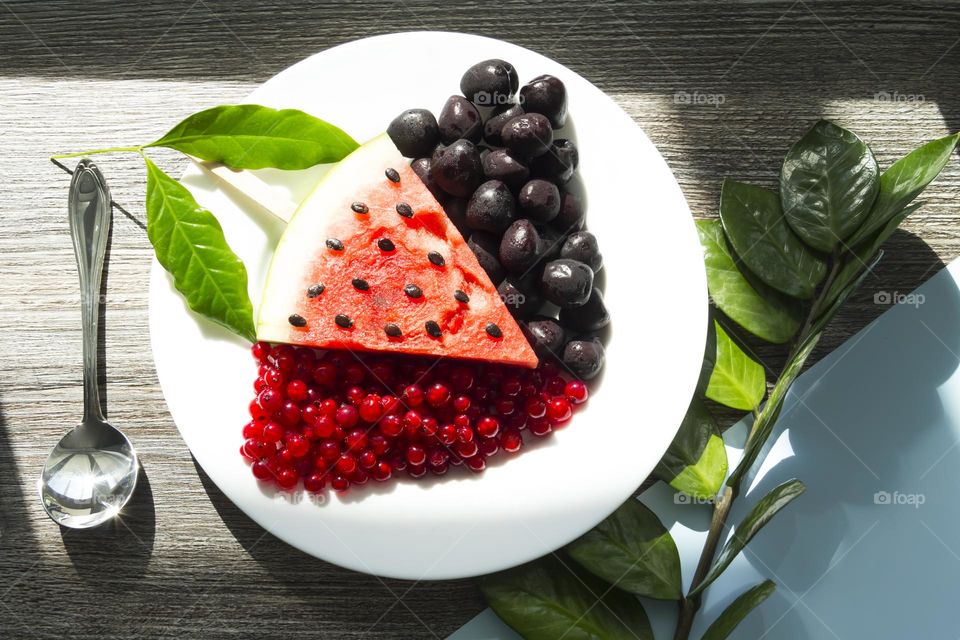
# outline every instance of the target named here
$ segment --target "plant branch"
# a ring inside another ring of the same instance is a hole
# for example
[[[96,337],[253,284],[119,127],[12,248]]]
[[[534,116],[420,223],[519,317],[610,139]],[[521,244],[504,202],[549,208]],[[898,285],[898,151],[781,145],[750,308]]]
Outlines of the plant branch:
[[[120,152],[127,152],[143,154],[143,146],[128,146],[126,147],[116,147],[93,150],[75,153],[62,154],[51,156],[51,160],[77,157],[100,154]]]

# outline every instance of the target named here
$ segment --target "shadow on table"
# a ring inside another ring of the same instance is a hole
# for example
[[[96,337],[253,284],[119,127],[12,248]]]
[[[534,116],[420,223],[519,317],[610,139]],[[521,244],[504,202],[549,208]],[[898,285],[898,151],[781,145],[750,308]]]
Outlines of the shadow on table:
[[[418,582],[377,577],[342,568],[311,556],[276,538],[247,516],[227,498],[194,459],[194,465],[205,491],[221,519],[237,541],[269,575],[305,608],[307,617],[312,614],[325,625],[338,626],[365,631],[374,627],[384,630],[400,617],[410,615],[424,624],[424,637],[443,636],[455,630],[465,619],[484,608],[478,592],[469,580]]]

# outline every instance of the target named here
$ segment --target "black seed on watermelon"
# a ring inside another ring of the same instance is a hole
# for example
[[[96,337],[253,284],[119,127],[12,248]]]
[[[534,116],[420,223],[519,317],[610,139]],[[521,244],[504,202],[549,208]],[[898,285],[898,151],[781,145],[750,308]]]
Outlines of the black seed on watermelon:
[[[428,259],[433,265],[441,267],[445,265],[445,260],[441,254],[434,251],[428,252]]]
[[[336,251],[343,251],[344,247],[343,243],[339,240],[334,238],[326,239],[326,246],[330,249]]]
[[[485,328],[486,332],[492,337],[497,338],[502,338],[502,332],[500,328],[494,323],[488,323]]]
[[[382,238],[377,241],[378,246],[381,250],[386,252],[390,252],[395,250],[395,245],[390,239],[386,238]]]
[[[402,337],[402,332],[400,328],[397,324],[391,323],[387,323],[384,328],[385,333],[390,337],[397,338]]]
[[[352,278],[352,284],[356,289],[361,291],[365,291],[369,290],[369,283],[365,280],[361,278]]]
[[[411,109],[403,112],[392,121],[387,129],[388,135],[402,155],[413,158],[430,154],[439,141],[439,132],[437,120],[430,111],[423,109]]]
[[[391,182],[398,183],[400,182],[400,175],[394,168],[389,168],[385,170],[385,175]]]
[[[348,316],[344,314],[337,314],[335,317],[335,322],[340,328],[348,329],[353,327],[353,323],[352,319]]]
[[[469,303],[470,299],[466,293],[461,290],[456,290],[454,294],[455,299],[459,302],[464,304]]]
[[[482,181],[482,167],[479,152],[474,144],[468,140],[460,139],[445,147],[441,147],[435,150],[431,159],[430,176],[444,191],[450,195],[458,197],[469,197]]]
[[[355,212],[359,214],[365,214],[369,213],[369,209],[365,203],[359,202],[355,202],[351,205],[351,209]]]
[[[409,284],[404,287],[404,291],[407,296],[414,299],[422,297],[423,294],[421,288],[414,284]]]
[[[407,204],[402,202],[396,205],[396,209],[397,213],[404,217],[411,218],[413,217],[413,212],[411,207]]]
[[[425,328],[428,334],[432,337],[437,338],[441,337],[441,329],[438,323],[432,320],[425,322]]]
[[[322,294],[325,289],[325,285],[321,283],[318,283],[311,286],[307,289],[307,296],[310,298],[315,298]]]
[[[295,327],[306,327],[307,323],[306,319],[301,316],[297,314],[293,314],[289,316],[288,320],[291,325]]]

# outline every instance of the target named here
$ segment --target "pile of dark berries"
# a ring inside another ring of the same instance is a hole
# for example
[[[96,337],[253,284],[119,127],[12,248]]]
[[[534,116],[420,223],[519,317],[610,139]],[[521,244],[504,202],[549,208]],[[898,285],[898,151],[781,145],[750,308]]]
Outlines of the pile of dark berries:
[[[594,276],[604,265],[595,236],[586,230],[583,199],[567,188],[577,168],[579,157],[574,141],[558,136],[567,121],[567,95],[563,81],[551,75],[540,75],[521,87],[515,68],[505,60],[491,59],[472,65],[459,82],[462,95],[451,96],[440,110],[438,119],[427,109],[410,109],[398,115],[386,130],[402,154],[412,159],[413,169],[445,209],[448,216],[464,236],[483,267],[542,359],[558,358],[581,379],[594,378],[604,365],[604,349],[596,334],[610,322],[601,291],[594,286]]]
[[[492,456],[518,453],[524,445],[524,433],[543,438],[569,422],[575,409],[587,400],[589,390],[582,381],[563,376],[557,363],[544,362],[535,370],[500,365],[373,354],[360,355],[342,351],[320,352],[313,349],[259,342],[251,350],[260,370],[252,388],[256,394],[249,407],[251,419],[242,430],[244,442],[239,451],[249,461],[254,477],[285,490],[295,489],[301,481],[308,492],[322,492],[327,486],[339,492],[372,481],[384,482],[402,473],[413,478],[446,474],[451,467],[463,466],[474,472],[482,472]]]

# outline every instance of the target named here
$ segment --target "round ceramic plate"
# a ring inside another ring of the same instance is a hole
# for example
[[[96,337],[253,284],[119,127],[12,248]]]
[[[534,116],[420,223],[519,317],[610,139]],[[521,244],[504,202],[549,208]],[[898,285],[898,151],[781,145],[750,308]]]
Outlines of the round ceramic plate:
[[[459,468],[441,478],[422,481],[403,479],[335,495],[275,492],[258,484],[238,451],[257,372],[248,345],[189,311],[159,264],[153,263],[150,296],[150,332],[158,376],[172,416],[197,461],[220,489],[243,511],[277,537],[314,556],[358,571],[406,579],[447,579],[489,573],[539,557],[582,535],[624,502],[652,470],[675,434],[691,398],[701,365],[707,322],[707,295],[700,247],[688,207],[668,166],[641,130],[609,97],[576,73],[541,55],[498,40],[455,33],[418,32],[389,35],[352,42],[315,55],[279,73],[250,95],[247,102],[301,109],[336,124],[362,142],[378,134],[404,108],[425,107],[437,112],[448,96],[457,91],[463,70],[479,60],[502,57],[516,65],[522,82],[545,72],[563,79],[568,91],[571,120],[560,137],[576,137],[580,153],[580,173],[588,206],[588,227],[598,236],[605,260],[605,296],[612,318],[605,371],[588,403],[568,426],[512,458],[492,464],[484,473],[473,475]],[[218,215],[231,248],[245,261],[250,277],[250,294],[256,305],[281,224],[195,168],[182,177],[199,202]],[[299,172],[262,171],[257,173],[290,199],[302,198],[320,171]],[[414,74],[403,73],[395,61],[412,50],[423,64]]]

